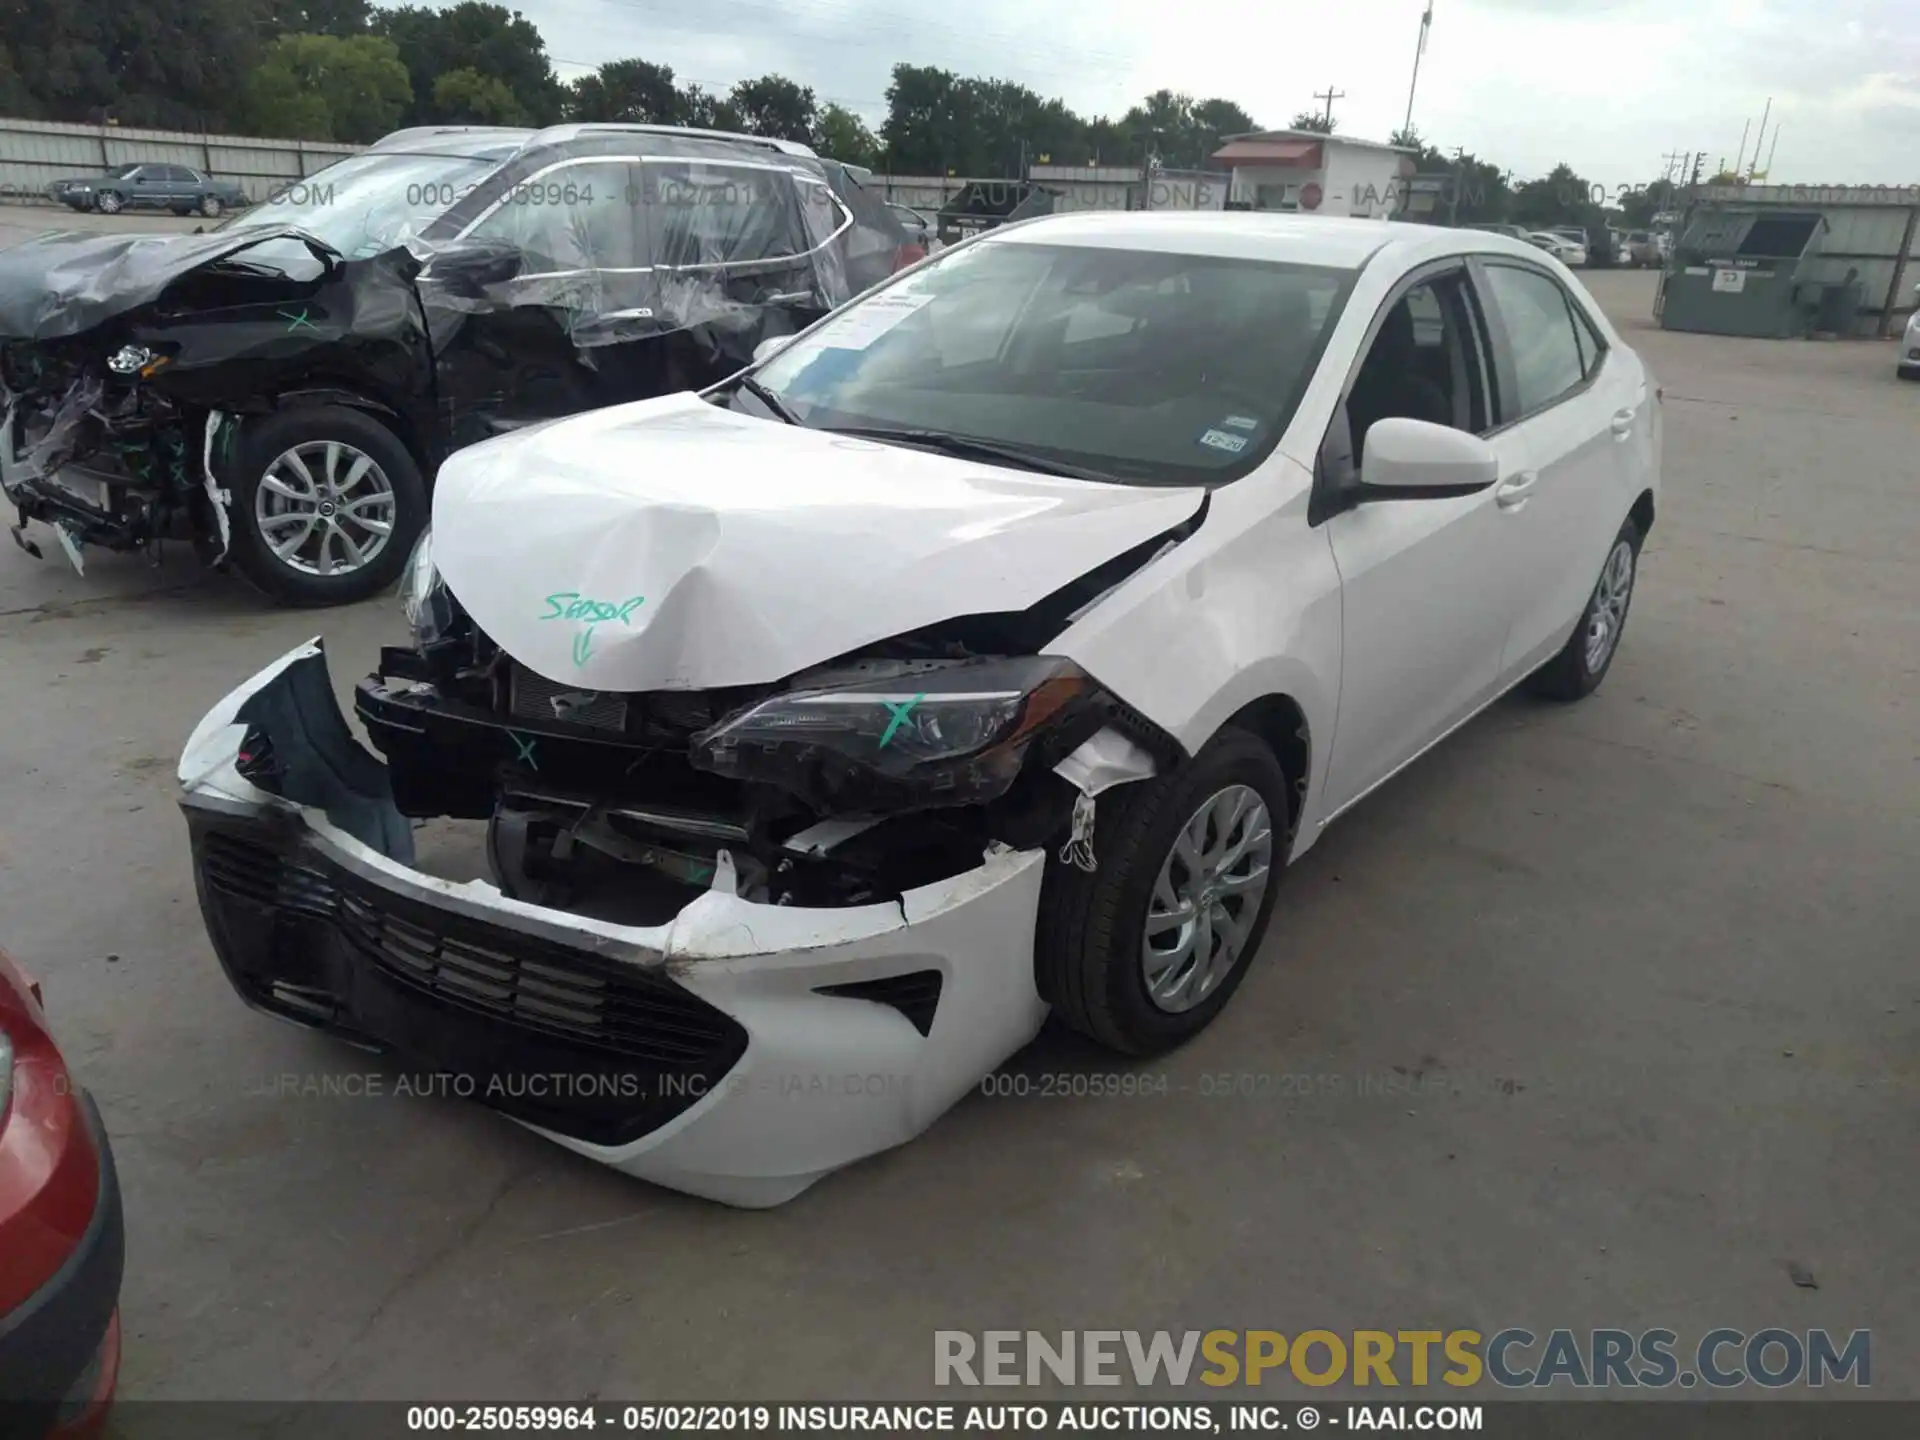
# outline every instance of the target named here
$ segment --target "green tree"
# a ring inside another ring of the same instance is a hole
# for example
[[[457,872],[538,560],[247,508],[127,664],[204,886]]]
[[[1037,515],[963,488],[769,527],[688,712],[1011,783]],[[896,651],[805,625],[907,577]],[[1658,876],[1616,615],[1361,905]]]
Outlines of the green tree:
[[[11,55],[4,45],[0,45],[0,114],[22,118],[37,118],[41,113],[40,101],[16,70]]]
[[[1192,164],[1199,166],[1219,148],[1226,136],[1256,132],[1260,127],[1249,113],[1232,101],[1215,98],[1197,102],[1192,108],[1191,117],[1195,132],[1194,157]]]
[[[1332,134],[1335,130],[1338,122],[1326,116],[1324,112],[1309,110],[1304,110],[1293,115],[1289,128],[1299,131],[1305,131],[1323,134]]]
[[[1249,133],[1260,128],[1250,115],[1236,103],[1219,98],[1197,101],[1187,94],[1160,90],[1146,97],[1142,104],[1132,107],[1119,123],[1129,162],[1149,154],[1157,155],[1165,166],[1176,168],[1200,168],[1218,148],[1224,135]]]
[[[814,91],[782,76],[770,74],[734,85],[728,99],[747,132],[756,135],[808,143],[813,137],[817,114]]]
[[[835,103],[829,103],[820,109],[815,128],[815,144],[820,153],[840,161],[872,168],[881,164],[879,142],[859,115]]]
[[[364,34],[347,39],[318,34],[281,35],[249,77],[235,115],[242,127],[259,135],[369,143],[392,129],[413,98],[407,72],[391,40]]]
[[[442,107],[437,97],[442,79],[462,69],[499,82],[511,96],[522,123],[549,124],[561,118],[568,92],[555,76],[538,29],[519,12],[478,0],[464,0],[443,10],[410,5],[374,12],[372,30],[393,40],[409,73],[415,100],[403,120],[410,124],[470,120],[475,105],[498,112],[506,109],[488,87],[475,88],[467,80],[456,81],[447,93],[458,112]]]
[[[1088,155],[1088,163],[1106,165],[1137,163],[1138,156],[1128,154],[1131,143],[1131,134],[1123,124],[1103,117],[1087,123],[1085,134],[1085,144]]]
[[[113,119],[123,124],[192,129],[221,127],[261,49],[257,0],[61,0],[57,3],[14,2],[0,6],[0,46],[9,55],[21,89],[33,98],[31,108],[50,119],[87,123]]]
[[[263,0],[264,15],[260,22],[263,28],[273,33],[327,35],[346,38],[367,34],[372,13],[369,0]]]
[[[451,123],[525,125],[530,121],[526,109],[504,81],[471,68],[461,68],[444,73],[434,83],[432,106],[437,119]]]
[[[1595,188],[1563,162],[1543,177],[1522,183],[1514,192],[1511,213],[1515,223],[1537,229],[1557,225],[1591,225],[1599,219],[1600,208],[1593,200]]]
[[[951,72],[937,68],[896,63],[886,95],[889,111],[881,133],[893,171],[924,174],[970,173],[971,163],[980,157],[980,145],[974,130],[973,90]]]
[[[1641,229],[1650,227],[1654,214],[1673,207],[1676,191],[1675,185],[1664,177],[1644,187],[1629,191],[1621,197],[1621,207],[1630,228]]]
[[[1156,156],[1165,164],[1176,167],[1188,163],[1190,157],[1181,154],[1194,127],[1191,96],[1162,89],[1146,97],[1143,103],[1130,108],[1120,122],[1129,139],[1129,149],[1139,157]]]
[[[710,94],[697,84],[689,84],[681,91],[684,119],[681,123],[697,128],[737,132],[746,131],[745,122],[731,100],[725,97]]]
[[[637,59],[625,59],[605,63],[595,72],[579,78],[572,84],[568,112],[571,118],[585,122],[623,122],[673,125],[687,123],[689,105],[685,94],[675,86],[673,68]]]

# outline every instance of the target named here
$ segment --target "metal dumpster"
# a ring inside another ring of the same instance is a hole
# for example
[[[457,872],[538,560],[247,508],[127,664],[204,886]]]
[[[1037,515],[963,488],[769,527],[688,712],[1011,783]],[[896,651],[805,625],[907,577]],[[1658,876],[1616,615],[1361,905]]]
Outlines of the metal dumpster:
[[[1664,329],[1734,336],[1789,338],[1807,335],[1815,320],[1819,296],[1809,274],[1829,224],[1821,213],[1707,204],[1696,207],[1677,243],[1663,283],[1660,317]]]
[[[953,244],[975,233],[1012,221],[1052,213],[1059,193],[1027,182],[1008,180],[969,182],[942,208],[938,218],[938,237],[945,244]]]

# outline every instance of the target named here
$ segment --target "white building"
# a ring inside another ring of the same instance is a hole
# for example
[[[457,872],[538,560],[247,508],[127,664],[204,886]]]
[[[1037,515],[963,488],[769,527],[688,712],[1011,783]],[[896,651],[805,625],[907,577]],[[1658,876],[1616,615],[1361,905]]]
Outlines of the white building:
[[[1388,218],[1401,207],[1413,168],[1412,151],[1382,143],[1299,130],[1270,130],[1228,137],[1210,159],[1230,172],[1229,204],[1262,210],[1301,211],[1367,218]]]

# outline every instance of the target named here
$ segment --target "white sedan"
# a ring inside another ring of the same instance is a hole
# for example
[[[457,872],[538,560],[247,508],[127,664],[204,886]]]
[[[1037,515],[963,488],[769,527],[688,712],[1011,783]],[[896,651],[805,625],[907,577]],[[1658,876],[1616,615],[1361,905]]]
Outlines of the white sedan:
[[[1283,869],[1365,796],[1517,684],[1571,702],[1598,687],[1615,659],[1660,489],[1661,397],[1645,367],[1565,267],[1535,247],[1488,233],[1319,217],[1151,213],[1059,215],[995,229],[920,264],[715,387],[533,426],[459,452],[439,472],[432,529],[403,585],[413,644],[384,649],[354,703],[379,758],[357,743],[336,707],[319,642],[300,647],[226,697],[198,726],[179,765],[202,909],[229,980],[259,1010],[379,1047],[585,1154],[659,1183],[746,1207],[779,1204],[831,1170],[913,1137],[1032,1039],[1049,1013],[1121,1054],[1150,1056],[1194,1039],[1256,965]],[[428,816],[467,822],[476,838],[466,860],[436,842],[416,859],[413,827]]]
[[[1586,245],[1556,231],[1529,232],[1528,238],[1529,242],[1553,255],[1568,267],[1582,267],[1587,264],[1588,254]]]

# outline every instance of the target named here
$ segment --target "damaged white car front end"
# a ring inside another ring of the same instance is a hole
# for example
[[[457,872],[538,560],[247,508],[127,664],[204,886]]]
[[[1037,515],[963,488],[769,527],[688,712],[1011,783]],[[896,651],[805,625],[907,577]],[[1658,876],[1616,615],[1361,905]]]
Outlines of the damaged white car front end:
[[[332,698],[318,641],[293,650],[228,696],[197,727],[179,764],[202,907],[222,965],[247,1002],[273,1015],[372,1044],[451,1079],[450,1091],[490,1103],[570,1148],[647,1180],[742,1207],[779,1205],[831,1170],[914,1137],[1037,1032],[1047,1012],[1033,981],[1034,925],[1046,853],[991,845],[974,868],[879,903],[841,908],[782,907],[742,899],[732,858],[723,848],[709,885],[662,925],[617,925],[509,898],[487,880],[443,880],[411,865],[411,828],[387,796],[385,768],[353,739]],[[1073,762],[1089,789],[1151,767],[1111,734]],[[253,784],[269,746],[275,794]]]
[[[1143,563],[1204,507],[1201,491],[1108,488],[779,427],[686,396],[575,419],[562,448],[529,430],[462,453],[442,471],[435,520],[401,586],[415,645],[387,648],[354,696],[378,758],[354,737],[336,703],[319,640],[294,650],[227,697],[196,729],[179,766],[201,905],[228,979],[253,1007],[381,1050],[595,1158],[661,1184],[746,1207],[781,1203],[830,1170],[912,1138],[1035,1035],[1048,1010],[1035,979],[1035,936],[1047,864],[1091,866],[1094,797],[1158,768],[1129,725],[1156,738],[1072,661],[1037,653],[1015,631],[1047,632]],[[440,821],[485,826],[485,866],[424,854]],[[526,507],[530,469],[567,503]],[[719,445],[731,452],[732,474],[694,468]],[[984,587],[1010,613],[968,617]],[[831,588],[819,583],[828,553],[847,571]]]

